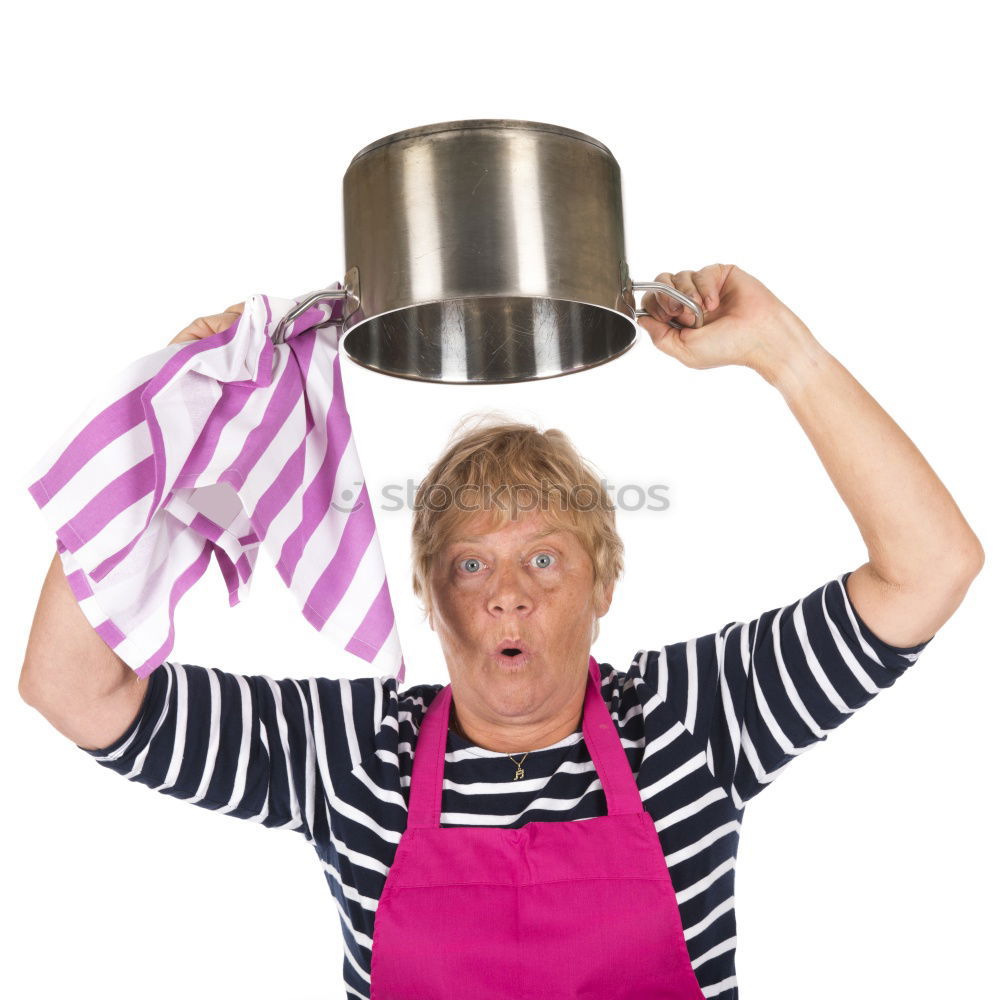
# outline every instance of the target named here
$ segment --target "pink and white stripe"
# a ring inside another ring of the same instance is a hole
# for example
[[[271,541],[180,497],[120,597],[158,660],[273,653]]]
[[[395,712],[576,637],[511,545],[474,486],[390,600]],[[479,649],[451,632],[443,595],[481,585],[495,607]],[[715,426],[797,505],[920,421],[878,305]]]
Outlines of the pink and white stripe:
[[[57,536],[57,547],[72,590],[88,620],[112,649],[142,678],[161,664],[174,646],[174,608],[215,558],[229,590],[231,607],[243,598],[263,544],[308,622],[348,651],[402,682],[405,672],[375,521],[345,404],[338,347],[342,304],[313,306],[296,319],[276,346],[271,339],[274,326],[298,301],[254,294],[236,324],[204,340],[174,345],[142,358],[111,379],[78,420],[32,469],[28,490]]]

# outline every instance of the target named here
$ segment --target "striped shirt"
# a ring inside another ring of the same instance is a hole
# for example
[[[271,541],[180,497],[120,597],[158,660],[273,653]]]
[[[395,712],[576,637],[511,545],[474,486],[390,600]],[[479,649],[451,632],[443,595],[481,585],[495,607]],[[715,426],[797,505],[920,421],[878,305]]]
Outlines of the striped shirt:
[[[907,670],[930,640],[909,648],[893,647],[873,635],[846,595],[847,571],[791,605],[768,611],[749,623],[732,621],[717,632],[637,653],[627,673],[601,663],[602,693],[637,781],[645,809],[652,814],[677,896],[689,956],[705,997],[736,1000],[734,883],[736,854],[745,804],[767,786],[797,756],[820,741]],[[344,936],[343,975],[348,997],[369,997],[371,949],[377,903],[406,823],[409,785],[419,723],[442,684],[419,684],[398,692],[395,677],[274,679],[167,661],[151,675],[144,703],[129,729],[109,747],[85,751],[127,778],[205,808],[303,835],[317,853],[339,913]],[[579,728],[559,743],[531,752],[523,780],[513,781],[514,766],[508,755],[479,747],[448,731],[441,825],[519,828],[528,822],[580,820],[608,814],[604,795]]]

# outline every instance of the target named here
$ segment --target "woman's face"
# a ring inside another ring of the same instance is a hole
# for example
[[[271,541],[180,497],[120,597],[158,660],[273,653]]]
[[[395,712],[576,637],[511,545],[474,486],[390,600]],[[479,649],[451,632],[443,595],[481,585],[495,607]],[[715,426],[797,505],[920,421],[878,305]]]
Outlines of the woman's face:
[[[430,624],[441,640],[456,703],[487,725],[498,727],[515,725],[536,726],[565,713],[574,696],[583,697],[595,618],[603,616],[610,606],[613,587],[607,588],[598,608],[594,603],[594,576],[590,557],[574,534],[562,528],[553,532],[537,512],[523,513],[491,534],[483,514],[472,515],[449,545],[438,552],[430,577]],[[528,651],[518,662],[495,652],[504,645]]]

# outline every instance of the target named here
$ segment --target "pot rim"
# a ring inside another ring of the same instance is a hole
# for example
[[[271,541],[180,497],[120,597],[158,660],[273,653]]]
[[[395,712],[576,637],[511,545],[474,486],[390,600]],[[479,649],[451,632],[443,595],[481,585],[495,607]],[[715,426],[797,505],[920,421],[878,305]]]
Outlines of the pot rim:
[[[613,154],[606,145],[588,134],[555,124],[513,119],[469,119],[442,122],[401,130],[376,140],[364,147],[353,156],[349,166],[374,150],[388,144],[412,138],[425,136],[441,132],[483,129],[517,129],[550,132],[591,143],[614,160]]]

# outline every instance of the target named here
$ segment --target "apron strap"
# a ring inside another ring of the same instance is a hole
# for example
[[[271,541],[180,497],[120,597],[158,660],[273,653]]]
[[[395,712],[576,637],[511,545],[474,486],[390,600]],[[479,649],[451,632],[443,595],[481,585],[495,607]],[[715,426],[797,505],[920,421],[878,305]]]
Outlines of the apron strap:
[[[587,687],[584,700],[582,733],[606,797],[608,816],[641,812],[644,808],[632,771],[617,731],[601,692],[600,666],[592,655],[589,661]],[[452,691],[450,683],[441,689],[428,707],[419,729],[410,784],[407,828],[436,828],[440,826],[445,756]]]

